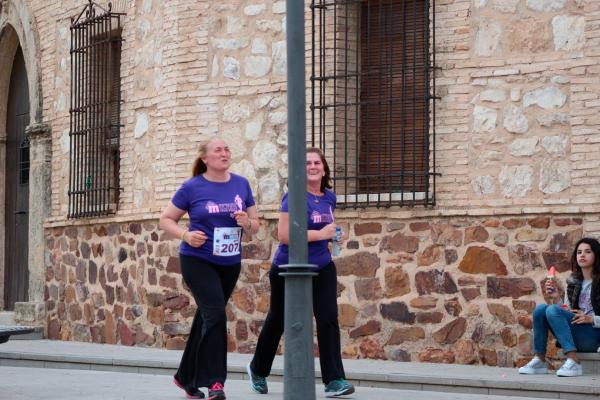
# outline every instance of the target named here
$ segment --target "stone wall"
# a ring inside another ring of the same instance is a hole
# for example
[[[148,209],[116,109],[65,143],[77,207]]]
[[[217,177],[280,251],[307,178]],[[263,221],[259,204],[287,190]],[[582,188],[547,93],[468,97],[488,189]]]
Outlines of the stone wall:
[[[179,241],[166,241],[162,239],[155,220],[141,222],[119,223],[102,223],[69,227],[58,227],[47,230],[46,245],[46,284],[44,296],[48,311],[47,336],[52,339],[87,341],[173,348],[181,348],[195,312],[194,300],[182,282],[179,269],[178,252]],[[251,260],[246,263],[235,298],[240,299],[247,290],[244,283],[257,284],[261,270],[267,269],[272,240],[266,236],[266,232],[264,228],[255,237],[257,241],[246,245],[244,255]],[[228,311],[232,321],[238,308],[234,307]]]
[[[576,216],[532,217],[468,218],[446,218],[399,220],[346,219],[342,224],[350,236],[340,257],[336,260],[338,273],[338,298],[344,357],[498,365],[510,367],[531,356],[531,310],[542,299],[541,284],[550,265],[555,265],[562,278],[568,275],[572,246],[586,231],[586,220]],[[155,220],[48,229],[47,233],[46,300],[48,312],[48,338],[173,348],[182,348],[195,311],[194,301],[182,282],[179,270],[177,241],[163,241]],[[260,232],[244,248],[245,259],[241,276],[228,308],[229,351],[252,352],[269,303],[268,269],[274,248],[275,220],[263,220]]]

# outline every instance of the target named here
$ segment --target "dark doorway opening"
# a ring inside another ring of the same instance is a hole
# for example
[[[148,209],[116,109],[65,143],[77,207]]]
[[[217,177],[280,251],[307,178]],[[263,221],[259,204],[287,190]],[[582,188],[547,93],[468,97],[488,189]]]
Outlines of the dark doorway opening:
[[[29,123],[29,92],[26,69],[22,50],[20,45],[15,53],[11,74],[8,101],[7,114],[6,162],[5,169],[6,178],[5,195],[5,263],[4,290],[4,302],[6,310],[13,310],[15,302],[28,301],[28,228],[29,206],[29,140],[25,131]]]

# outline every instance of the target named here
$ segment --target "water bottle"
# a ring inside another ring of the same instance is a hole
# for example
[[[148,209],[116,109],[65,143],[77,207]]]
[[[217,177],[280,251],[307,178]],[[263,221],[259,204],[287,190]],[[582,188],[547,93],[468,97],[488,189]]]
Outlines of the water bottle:
[[[339,242],[342,238],[342,230],[340,226],[336,226],[336,232],[332,242],[332,255],[335,256],[339,256],[341,252],[341,248],[340,247]]]

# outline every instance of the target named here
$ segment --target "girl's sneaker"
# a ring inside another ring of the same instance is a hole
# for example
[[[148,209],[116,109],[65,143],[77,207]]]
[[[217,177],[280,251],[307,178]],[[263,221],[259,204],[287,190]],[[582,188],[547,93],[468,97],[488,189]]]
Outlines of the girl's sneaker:
[[[249,378],[251,389],[255,392],[261,394],[268,394],[268,388],[266,378],[257,375],[253,373],[250,363],[247,366],[247,371]]]
[[[568,358],[565,362],[561,367],[556,373],[557,376],[562,377],[572,377],[579,376],[583,375],[582,367],[581,364],[576,362],[572,358]]]
[[[209,388],[208,392],[208,396],[207,400],[225,400],[226,398],[224,391],[224,386],[220,382],[216,382]]]
[[[547,374],[548,370],[546,362],[541,360],[538,356],[534,356],[532,360],[524,366],[518,369],[520,374]]]
[[[354,386],[348,382],[344,379],[338,379],[329,382],[325,387],[325,393],[326,397],[334,397],[352,394],[355,390]]]
[[[181,389],[185,391],[186,395],[186,399],[204,399],[205,397],[204,393],[198,389],[197,388],[193,389],[186,389],[184,385],[178,380],[176,376],[174,376],[173,379],[174,384]]]

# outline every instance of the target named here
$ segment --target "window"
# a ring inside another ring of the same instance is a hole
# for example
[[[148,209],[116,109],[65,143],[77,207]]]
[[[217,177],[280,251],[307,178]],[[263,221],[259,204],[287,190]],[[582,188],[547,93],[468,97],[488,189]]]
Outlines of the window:
[[[19,156],[18,160],[19,166],[19,184],[27,184],[29,181],[30,157],[30,141],[28,136],[19,144]],[[27,113],[27,119],[29,119],[29,115]]]
[[[90,1],[78,17],[72,20],[71,29],[71,82],[70,137],[69,209],[69,218],[90,217],[110,214],[116,211],[119,199],[119,162],[120,116],[120,76],[121,36],[120,13],[111,12],[110,3],[107,10]]]
[[[435,205],[435,118],[434,107],[435,79],[433,72],[435,62],[433,28],[433,9],[430,0],[314,0],[312,6],[311,87],[310,91],[311,117],[311,145],[322,148],[333,166],[334,186],[341,207],[409,205]]]

